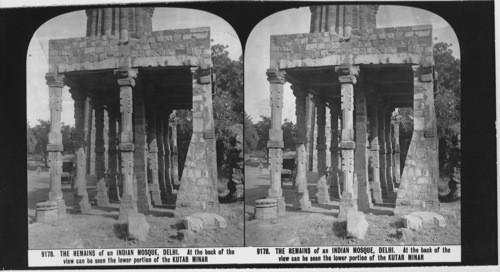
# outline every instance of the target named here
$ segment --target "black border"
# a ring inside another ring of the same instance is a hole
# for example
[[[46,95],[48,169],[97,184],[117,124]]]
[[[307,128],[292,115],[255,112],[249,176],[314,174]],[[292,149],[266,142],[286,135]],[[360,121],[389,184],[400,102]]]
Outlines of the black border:
[[[494,1],[447,2],[377,2],[377,4],[412,6],[430,11],[441,16],[453,27],[460,41],[462,72],[462,178],[462,262],[453,264],[439,263],[396,263],[342,264],[342,267],[423,266],[448,265],[498,265],[496,138],[495,122],[496,118],[494,28]],[[25,124],[26,116],[26,55],[29,43],[34,32],[46,21],[63,13],[81,10],[82,6],[56,7],[0,9],[0,144],[0,269],[32,269],[27,266],[27,231],[26,148]],[[247,38],[254,26],[261,20],[275,12],[292,8],[317,4],[327,4],[328,2],[201,2],[196,3],[186,3],[150,4],[156,7],[179,7],[203,10],[222,17],[235,29],[239,36],[244,50]],[[133,266],[133,268],[193,268],[284,267],[311,268],[311,263],[303,264],[215,265],[191,266]],[[126,267],[101,267],[88,266],[69,268],[105,269],[116,268],[122,269]],[[339,267],[339,264],[312,264],[317,267]]]

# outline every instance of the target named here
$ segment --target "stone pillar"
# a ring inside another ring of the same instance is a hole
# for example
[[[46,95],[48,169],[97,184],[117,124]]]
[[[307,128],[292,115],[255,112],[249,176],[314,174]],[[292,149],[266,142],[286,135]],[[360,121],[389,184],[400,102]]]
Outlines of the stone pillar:
[[[439,211],[438,188],[439,177],[438,156],[438,140],[436,130],[436,120],[434,103],[433,80],[433,67],[420,66],[414,70],[414,128],[404,167],[398,192],[396,202],[395,214],[401,215],[420,210]]]
[[[112,15],[113,9],[111,8],[104,8],[104,20],[103,25],[104,31],[104,35],[111,35],[112,30],[112,26],[113,20]]]
[[[50,185],[49,200],[57,203],[58,218],[62,218],[66,216],[66,206],[63,197],[61,184],[62,164],[62,157],[61,153],[63,150],[61,127],[62,99],[62,89],[64,85],[64,76],[53,73],[47,73],[45,78],[49,87],[49,98],[50,120],[50,130],[48,140],[47,150],[49,154],[48,156],[50,179]]]
[[[74,197],[73,212],[77,212],[86,213],[90,211],[91,207],[88,197],[85,174],[86,174],[86,161],[84,133],[84,126],[85,106],[86,96],[79,91],[74,89],[70,90],[74,103],[75,131],[76,136],[73,145],[75,149],[77,163],[76,172],[76,190]]]
[[[306,176],[308,155],[306,149],[307,140],[306,139],[306,105],[307,93],[299,85],[293,85],[292,87],[296,100],[296,117],[297,123],[296,138],[294,139],[297,155],[297,171],[295,179],[296,181],[296,197],[293,205],[295,209],[305,210],[311,207],[311,203],[309,199],[309,193],[307,187],[307,178]]]
[[[392,158],[393,154],[392,149],[392,132],[391,123],[392,109],[386,107],[384,119],[385,123],[385,130],[386,136],[385,134],[386,144],[386,165],[387,171],[386,169],[388,192],[394,192],[393,173],[393,162]]]
[[[318,97],[315,97],[315,102],[317,109],[317,127],[318,125],[317,147],[316,145],[318,160],[318,176],[317,187],[318,191],[317,195],[318,203],[321,204],[329,204],[330,200],[326,177],[326,147],[327,149],[326,140],[326,132],[325,128],[326,124],[326,105],[322,98]]]
[[[306,151],[308,155],[307,171],[313,171],[313,165],[314,143],[314,129],[315,125],[316,107],[312,98],[312,97],[311,93],[307,96],[306,109],[306,136],[307,140]]]
[[[98,206],[107,206],[110,204],[105,180],[105,159],[104,152],[105,154],[104,137],[104,106],[101,101],[93,98],[92,103],[95,114],[95,127],[96,131],[95,142],[95,165],[97,180],[98,180],[97,193],[96,197]]]
[[[393,146],[392,151],[393,149],[393,160],[392,158],[393,166],[393,181],[395,186],[399,187],[401,174],[400,169],[400,153],[399,130],[399,125],[401,118],[399,114],[397,109],[393,112],[392,121],[392,125],[393,131],[392,135],[393,139],[392,142]]]
[[[109,179],[110,185],[108,193],[111,200],[117,201],[120,199],[117,179],[118,173],[117,169],[118,165],[117,146],[117,120],[118,110],[116,106],[112,105],[108,105],[109,126],[108,159]]]
[[[360,87],[356,93],[355,103],[356,109],[356,138],[355,147],[356,145],[355,154],[355,164],[354,164],[357,182],[357,199],[358,209],[361,211],[367,211],[374,206],[372,206],[372,200],[370,190],[368,175],[368,152],[367,113],[366,88]]]
[[[180,217],[195,212],[219,212],[218,192],[217,187],[218,183],[216,153],[216,144],[213,113],[212,98],[212,73],[210,69],[202,69],[198,67],[191,68],[193,97],[193,131],[186,158],[185,166],[177,196],[176,205],[176,216]]]
[[[158,149],[158,172],[159,184],[161,193],[161,197],[164,201],[167,198],[165,178],[165,166],[164,162],[165,160],[164,137],[163,138],[164,128],[163,115],[161,111],[156,111],[155,116],[156,114],[156,137]]]
[[[341,194],[341,190],[339,176],[339,168],[340,170],[339,161],[339,128],[338,130],[339,125],[338,120],[341,112],[340,99],[335,99],[330,102],[331,122],[331,144],[330,148],[331,156],[331,170],[330,181],[332,192],[334,198],[340,198]]]
[[[177,186],[180,184],[178,166],[178,156],[177,135],[177,131],[178,119],[175,114],[175,111],[174,111],[170,120],[169,124],[171,128],[171,167],[172,165],[171,170],[172,184]]]
[[[129,21],[128,15],[129,11],[129,8],[125,7],[121,7],[120,9],[119,7],[120,19],[120,40],[123,41],[128,41],[128,37]]]
[[[386,150],[385,129],[386,131],[385,125],[386,123],[384,119],[384,115],[383,104],[381,99],[379,99],[377,107],[378,111],[378,126],[379,148],[379,160],[380,180],[380,184],[382,192],[382,196],[383,198],[387,197],[388,191],[387,179],[386,154]]]
[[[356,70],[350,67],[340,67],[337,71],[339,77],[339,81],[341,85],[341,99],[342,121],[342,126],[340,147],[342,151],[342,167],[343,189],[339,209],[340,210],[338,218],[343,221],[347,218],[347,210],[357,210],[357,204],[356,195],[354,191],[354,148],[355,150],[353,123],[354,99],[354,90],[353,86],[356,82]]]
[[[119,148],[121,152],[121,159],[123,186],[123,194],[121,198],[120,207],[119,222],[123,223],[128,221],[128,214],[137,212],[137,207],[136,200],[134,196],[133,180],[134,176],[134,153],[135,147],[133,143],[133,133],[132,129],[133,123],[132,117],[133,109],[133,98],[132,89],[135,84],[136,71],[125,67],[120,67],[115,73],[119,79],[117,81],[120,88],[120,101],[121,123],[122,128],[120,138],[120,143]]]
[[[134,159],[134,170],[137,186],[137,207],[139,212],[143,212],[150,211],[152,208],[148,190],[147,165],[147,155],[148,153],[146,139],[146,121],[144,99],[139,91],[136,91],[134,98],[134,139],[135,146]]]
[[[382,194],[381,184],[380,179],[381,173],[380,175],[379,155],[380,149],[378,131],[379,131],[378,124],[378,109],[376,101],[372,101],[368,106],[370,122],[370,167],[372,175],[372,180],[371,184],[372,196],[374,203],[379,204],[383,203]]]
[[[269,131],[269,141],[267,145],[269,150],[268,155],[269,153],[270,187],[268,194],[268,198],[276,198],[278,202],[277,208],[278,210],[278,216],[283,215],[285,211],[285,203],[283,195],[282,197],[281,178],[281,172],[283,168],[282,164],[283,160],[283,150],[284,145],[283,140],[283,132],[281,128],[282,120],[283,98],[283,87],[285,80],[283,72],[276,69],[268,69],[266,74],[267,74],[270,85],[270,95],[271,117],[271,127]]]
[[[147,124],[148,132],[148,138],[149,150],[149,167],[151,175],[151,183],[150,185],[151,197],[154,205],[162,205],[161,195],[160,191],[158,167],[158,147],[157,143],[156,118],[156,113],[154,110],[152,105],[149,105],[147,110],[148,118],[147,117],[148,125]]]
[[[86,174],[91,174],[90,169],[90,163],[91,141],[92,122],[93,116],[93,110],[90,104],[90,98],[87,97],[85,101],[85,105],[84,126],[84,138],[86,142],[85,152],[86,156]]]
[[[164,156],[164,161],[163,159],[164,165],[165,187],[167,197],[172,197],[173,193],[173,187],[171,175],[171,163],[170,158],[171,154],[170,143],[170,131],[169,122],[171,110],[167,111],[168,112],[163,112],[163,134]]]

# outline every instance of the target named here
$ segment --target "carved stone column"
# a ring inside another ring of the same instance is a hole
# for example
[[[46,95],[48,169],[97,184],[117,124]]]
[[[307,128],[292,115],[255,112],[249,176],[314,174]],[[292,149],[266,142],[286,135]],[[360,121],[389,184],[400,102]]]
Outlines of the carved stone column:
[[[117,148],[118,144],[117,137],[117,128],[118,108],[114,105],[108,105],[109,127],[108,157],[109,177],[110,185],[108,193],[111,200],[117,201],[120,199],[117,179],[118,177],[118,158],[117,154],[118,152]]]
[[[434,102],[433,73],[433,66],[422,66],[414,68],[414,128],[404,167],[398,192],[396,202],[395,214],[401,215],[420,210],[439,211],[440,206],[438,198],[439,167],[438,162],[438,140],[436,130],[436,119]]]
[[[340,210],[338,219],[343,220],[347,219],[347,211],[352,209],[357,211],[357,202],[354,190],[354,148],[355,150],[353,123],[354,99],[354,90],[353,86],[356,82],[356,71],[350,67],[340,67],[337,71],[339,77],[339,81],[341,85],[341,99],[342,121],[342,126],[340,147],[342,151],[342,164],[343,192],[341,198],[339,210]]]
[[[122,67],[115,71],[118,78],[118,84],[120,88],[120,101],[121,123],[122,128],[120,138],[121,139],[119,147],[121,152],[121,159],[123,186],[123,193],[120,204],[120,210],[119,221],[122,223],[127,222],[128,216],[131,213],[137,212],[137,207],[136,200],[134,196],[133,180],[134,176],[134,154],[135,146],[133,143],[133,129],[132,131],[133,121],[132,117],[133,109],[133,98],[132,89],[135,84],[136,71],[125,67]]]
[[[355,165],[355,170],[357,181],[357,199],[358,209],[361,211],[368,211],[372,206],[372,201],[370,191],[368,176],[368,153],[367,114],[366,87],[362,86],[357,90],[355,99],[356,113],[356,134]]]
[[[147,179],[147,153],[148,155],[146,139],[146,121],[144,99],[139,91],[134,96],[134,140],[135,144],[134,161],[134,170],[137,186],[137,207],[139,212],[145,212],[152,209],[148,188]]]
[[[339,172],[340,168],[339,161],[340,163],[339,156],[339,122],[338,122],[341,110],[340,99],[335,99],[330,102],[331,122],[331,144],[330,148],[331,156],[331,170],[330,181],[332,192],[334,198],[340,198],[341,194],[341,189],[339,177]]]
[[[212,73],[210,69],[202,69],[199,67],[191,67],[192,80],[193,102],[193,132],[187,155],[180,186],[177,195],[175,216],[179,217],[196,212],[219,212],[219,206],[217,184],[218,186],[216,152],[216,144],[213,113],[212,98]]]
[[[267,145],[269,150],[268,155],[269,153],[270,187],[268,193],[268,197],[277,199],[278,203],[277,208],[277,212],[278,216],[283,215],[285,211],[285,203],[283,195],[282,197],[281,178],[281,172],[283,168],[282,164],[283,160],[283,150],[284,145],[283,140],[283,132],[281,128],[283,101],[283,87],[285,80],[283,72],[273,69],[268,69],[267,72],[268,80],[270,83],[270,94],[271,116],[271,127],[269,131],[269,141]]]
[[[84,127],[84,132],[86,144],[85,150],[86,158],[86,174],[91,174],[90,163],[91,141],[92,124],[93,114],[93,110],[91,105],[90,104],[90,98],[87,97],[85,101],[85,106]]]
[[[393,173],[393,163],[392,156],[393,158],[392,145],[392,130],[391,123],[392,109],[387,107],[385,113],[384,119],[385,123],[385,130],[386,136],[385,134],[386,144],[386,165],[387,171],[386,169],[387,181],[388,191],[390,192],[394,192]]]
[[[380,178],[380,182],[382,193],[382,197],[386,199],[388,192],[387,178],[386,155],[386,147],[385,132],[386,128],[385,127],[386,123],[384,118],[385,116],[383,108],[383,101],[379,98],[377,107],[378,111],[378,126],[379,148],[379,162]]]
[[[379,159],[380,153],[379,138],[378,134],[379,130],[378,125],[378,109],[376,101],[372,101],[368,104],[368,108],[370,121],[370,166],[372,173],[372,177],[373,179],[371,183],[372,197],[374,203],[379,204],[383,203],[381,186],[380,177],[381,176],[380,171]]]
[[[314,143],[315,141],[314,136],[314,132],[316,111],[316,107],[312,98],[312,97],[311,93],[307,96],[306,109],[306,136],[307,140],[306,151],[308,155],[308,158],[307,171],[313,171],[313,165]]]
[[[74,101],[75,132],[75,140],[73,143],[75,150],[77,163],[76,172],[76,190],[74,197],[73,212],[80,212],[85,213],[89,212],[91,208],[88,197],[85,174],[86,174],[86,156],[85,151],[84,128],[84,124],[85,106],[86,96],[78,90],[72,88],[70,92]]]
[[[399,114],[397,109],[393,112],[392,119],[392,123],[393,131],[392,135],[393,139],[392,141],[393,147],[393,181],[395,185],[395,186],[399,187],[401,174],[400,169],[400,153],[399,130],[399,124],[401,120],[401,116]]]
[[[169,111],[163,112],[163,135],[164,157],[164,161],[163,159],[164,165],[165,187],[167,198],[172,197],[173,193],[173,187],[171,175],[171,163],[170,158],[171,154],[170,141],[170,129],[169,125],[170,117],[171,110],[167,110]]]
[[[316,145],[318,160],[318,177],[317,186],[318,190],[317,197],[319,204],[330,204],[330,198],[328,190],[328,186],[326,184],[326,147],[327,149],[326,140],[326,132],[325,128],[326,124],[326,105],[324,100],[319,97],[315,97],[314,101],[316,105],[317,109],[317,124],[318,128],[317,133],[317,147]]]
[[[66,215],[66,206],[63,197],[61,185],[62,163],[62,157],[61,153],[63,150],[61,127],[62,99],[62,89],[64,85],[64,76],[51,73],[47,73],[45,78],[49,87],[49,98],[50,120],[50,130],[48,140],[47,150],[49,154],[48,156],[50,179],[50,185],[49,200],[57,203],[58,211],[58,218],[64,218]]]
[[[171,114],[171,118],[169,124],[171,128],[171,166],[172,166],[171,170],[171,174],[172,180],[174,185],[178,186],[180,184],[178,168],[178,154],[177,137],[177,133],[178,117],[176,117],[175,112],[175,111]]]
[[[148,129],[148,138],[147,136],[149,147],[149,157],[149,167],[151,175],[151,183],[150,185],[151,197],[154,205],[162,205],[161,195],[160,190],[158,168],[159,170],[158,161],[158,146],[157,142],[156,119],[156,113],[154,110],[152,105],[149,105],[147,110],[148,118],[147,117],[148,123],[147,127]]]
[[[105,151],[104,140],[104,106],[101,101],[93,98],[92,103],[95,114],[95,127],[96,131],[95,144],[95,162],[96,174],[98,182],[97,187],[97,193],[96,197],[98,206],[109,206],[108,188],[106,187],[105,176],[105,159],[104,155]]]
[[[295,209],[305,210],[311,207],[311,203],[309,199],[309,193],[307,187],[307,178],[306,176],[308,155],[306,149],[307,140],[306,139],[306,105],[307,93],[300,86],[294,85],[292,87],[296,100],[296,113],[297,125],[296,138],[294,139],[297,155],[297,173],[295,178],[296,184],[296,197],[293,205]]]
[[[163,138],[164,130],[164,124],[163,120],[164,116],[161,111],[156,111],[156,137],[158,149],[158,173],[159,183],[161,195],[162,200],[166,201],[167,197],[166,187],[165,166],[165,159],[164,136]]]

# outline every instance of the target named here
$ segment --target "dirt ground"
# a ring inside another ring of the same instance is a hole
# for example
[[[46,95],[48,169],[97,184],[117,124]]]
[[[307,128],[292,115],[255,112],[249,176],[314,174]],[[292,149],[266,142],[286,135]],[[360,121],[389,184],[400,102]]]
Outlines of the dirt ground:
[[[116,248],[139,247],[188,247],[243,246],[243,205],[238,203],[222,204],[220,214],[226,219],[227,225],[226,229],[206,230],[200,233],[196,233],[189,239],[184,239],[182,232],[183,227],[180,218],[175,218],[173,207],[156,207],[150,212],[146,214],[146,220],[150,226],[147,241],[143,242],[128,239],[124,227],[118,224],[119,203],[113,203],[108,207],[99,207],[92,205],[92,210],[90,214],[72,214],[73,195],[70,186],[65,184],[62,188],[67,207],[68,217],[49,224],[38,223],[34,222],[36,203],[47,199],[49,191],[49,176],[47,172],[43,172],[38,176],[35,171],[28,171],[28,215],[30,219],[28,230],[28,249],[82,248]],[[89,200],[95,195],[95,186],[89,186]]]
[[[369,225],[365,240],[345,239],[342,232],[336,228],[339,205],[339,199],[334,199],[330,205],[321,205],[316,202],[315,195],[317,191],[315,184],[317,173],[308,172],[308,185],[309,195],[312,202],[312,208],[307,211],[299,211],[291,209],[295,191],[291,183],[284,182],[282,189],[286,204],[286,215],[271,221],[254,220],[254,201],[266,196],[269,185],[269,171],[266,167],[260,174],[257,167],[246,166],[245,209],[245,237],[247,246],[295,246],[364,245],[460,245],[461,233],[460,202],[442,203],[440,214],[444,216],[448,225],[444,228],[438,228],[424,229],[419,232],[413,232],[413,238],[408,241],[399,240],[396,236],[396,230],[403,227],[401,219],[393,214],[395,194],[389,196],[386,203],[379,205],[375,205],[373,209],[364,214]]]

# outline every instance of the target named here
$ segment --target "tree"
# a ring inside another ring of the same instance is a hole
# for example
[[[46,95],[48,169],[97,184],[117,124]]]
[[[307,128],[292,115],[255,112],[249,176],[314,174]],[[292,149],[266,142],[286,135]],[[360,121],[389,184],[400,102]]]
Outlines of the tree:
[[[32,154],[35,152],[35,148],[37,144],[37,141],[32,131],[28,122],[27,123],[27,150],[28,154]]]
[[[244,120],[244,134],[245,149],[245,153],[249,153],[256,150],[257,144],[258,144],[259,136],[254,125],[250,116],[245,112],[244,115],[245,119]]]
[[[48,150],[47,152],[48,137],[50,130],[50,121],[46,120],[38,119],[38,124],[31,129],[36,140],[36,144],[34,149],[34,153],[40,155],[46,167],[48,166]],[[75,128],[63,122],[61,125],[61,131],[63,143],[63,147],[65,154],[66,152],[73,153],[73,145],[72,143],[75,137]]]
[[[259,137],[256,150],[264,151],[267,155],[267,143],[269,140],[269,130],[271,127],[271,118],[266,116],[261,115],[261,120],[255,124],[255,128]],[[285,119],[282,125],[283,134],[284,150],[295,150],[295,145],[292,139],[295,137],[296,125],[288,119]]]

